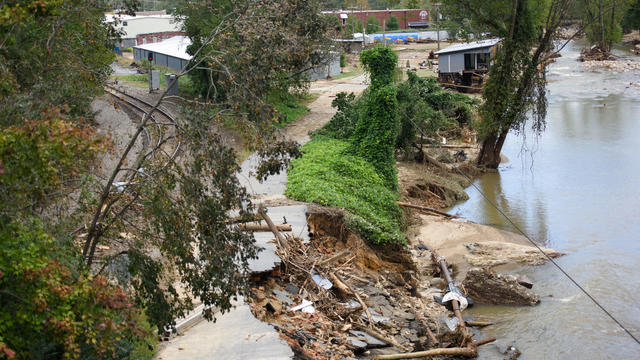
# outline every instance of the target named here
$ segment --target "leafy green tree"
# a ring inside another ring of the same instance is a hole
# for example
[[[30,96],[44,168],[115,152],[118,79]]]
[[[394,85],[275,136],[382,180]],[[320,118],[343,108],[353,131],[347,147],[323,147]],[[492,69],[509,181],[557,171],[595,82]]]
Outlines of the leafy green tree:
[[[398,30],[400,25],[397,17],[393,15],[391,15],[387,24],[386,25],[387,29],[392,31],[394,30]]]
[[[95,3],[87,0],[57,1],[52,0],[36,1],[27,0],[4,3],[0,9],[0,33],[2,37],[0,48],[0,123],[7,125],[20,123],[27,109],[31,112],[27,118],[34,118],[42,108],[47,108],[49,104],[66,104],[73,114],[84,114],[93,98],[102,91],[100,86],[107,78],[111,70],[109,66],[115,57],[112,48],[113,40],[117,35],[112,27],[102,21],[107,4],[102,2]]]
[[[92,212],[84,219],[88,225],[83,245],[83,255],[86,266],[94,269],[99,261],[105,271],[119,263],[126,264],[126,278],[119,280],[132,289],[137,303],[144,307],[151,323],[161,329],[174,324],[175,319],[193,307],[193,299],[198,298],[205,304],[204,317],[212,320],[215,311],[228,311],[231,307],[231,298],[246,293],[248,286],[248,262],[258,254],[253,237],[228,222],[230,212],[239,211],[240,215],[249,218],[253,209],[247,191],[238,183],[236,156],[213,130],[231,121],[255,146],[272,145],[273,151],[263,151],[259,154],[268,159],[258,171],[260,177],[278,171],[282,155],[295,155],[298,146],[284,142],[273,144],[271,136],[277,116],[267,97],[269,93],[303,87],[308,83],[304,72],[324,60],[327,23],[316,2],[291,0],[242,1],[187,2],[177,10],[185,19],[185,27],[192,40],[191,52],[195,57],[177,77],[190,76],[197,81],[203,101],[191,101],[174,123],[160,125],[151,147],[129,167],[123,165],[134,145],[141,142],[144,129],[155,124],[149,115],[144,116],[115,167],[110,170],[107,181],[99,184],[98,191],[84,199],[83,205]],[[99,254],[96,250],[100,244],[110,244],[115,238],[121,245],[119,252]],[[178,281],[189,290],[178,295]],[[164,92],[155,103],[157,107],[167,98]],[[264,56],[264,49],[269,49],[271,56]],[[116,179],[125,185],[115,186]]]
[[[584,28],[588,39],[591,43],[596,45],[601,49],[605,51],[610,51],[613,43],[619,41],[622,35],[622,30],[621,23],[626,13],[627,9],[632,3],[628,0],[579,0],[578,8],[581,10]]]
[[[343,29],[343,36],[349,38],[347,37],[351,37],[355,33],[362,33],[364,28],[364,26],[361,20],[354,16],[349,16]]]
[[[628,29],[640,29],[640,0],[635,0],[631,5],[625,14],[622,23],[623,28]]]
[[[374,16],[372,15],[367,18],[366,33],[370,34],[378,32],[381,30],[380,21]]]
[[[522,130],[530,112],[532,118],[534,131],[539,134],[544,131],[547,101],[545,88],[546,82],[544,65],[553,50],[553,41],[573,0],[552,0],[542,3],[531,0],[467,0],[463,1],[445,0],[445,12],[453,19],[469,18],[469,29],[477,34],[486,33],[503,39],[495,57],[483,94],[484,102],[480,109],[481,120],[477,128],[482,142],[482,148],[477,160],[477,165],[496,169],[500,162],[500,152],[509,131],[513,129]]]
[[[43,228],[37,220],[22,223],[4,223],[0,230],[0,244],[3,250],[0,256],[0,300],[3,305],[0,314],[0,358],[3,350],[5,357],[22,359],[33,358],[60,359],[114,358],[125,359],[151,359],[153,354],[148,347],[155,342],[155,335],[145,323],[143,316],[132,300],[121,287],[112,285],[102,276],[91,277],[84,273],[78,273],[74,265],[76,260],[70,239],[56,239]]]

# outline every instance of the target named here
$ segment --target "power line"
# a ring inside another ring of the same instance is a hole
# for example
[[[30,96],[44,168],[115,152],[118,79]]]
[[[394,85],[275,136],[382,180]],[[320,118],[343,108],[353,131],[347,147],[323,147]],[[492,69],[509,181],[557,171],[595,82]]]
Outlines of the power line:
[[[475,188],[490,205],[494,208],[517,230],[549,260],[554,265],[576,286],[596,305],[633,339],[636,343],[640,345],[640,340],[633,335],[629,330],[606,309],[591,295],[551,257],[543,251],[541,247],[535,242],[517,225],[495,204],[490,200],[478,186],[474,184],[472,180],[457,167],[453,168],[462,176],[466,179],[469,184]],[[414,127],[425,137],[426,137],[422,129],[418,128],[414,122],[410,119]]]

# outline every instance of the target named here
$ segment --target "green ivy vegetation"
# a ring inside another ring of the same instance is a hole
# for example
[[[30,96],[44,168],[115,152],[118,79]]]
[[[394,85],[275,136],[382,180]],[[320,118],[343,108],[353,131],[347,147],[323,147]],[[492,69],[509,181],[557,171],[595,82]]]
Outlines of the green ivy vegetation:
[[[292,161],[288,176],[286,195],[297,200],[344,208],[350,212],[347,218],[347,225],[367,239],[378,244],[405,242],[404,236],[401,231],[402,220],[401,211],[397,204],[398,194],[387,187],[385,179],[379,175],[374,166],[362,158],[349,153],[348,149],[350,145],[348,140],[333,139],[325,136],[315,136],[313,140],[304,145],[301,149],[303,156]]]
[[[379,46],[374,48],[363,51],[360,57],[363,66],[370,74],[371,84],[368,89],[367,96],[363,98],[363,108],[355,125],[355,130],[351,137],[351,152],[369,161],[383,178],[390,189],[397,189],[397,175],[394,156],[395,141],[400,128],[397,116],[398,103],[396,96],[396,90],[393,84],[394,74],[399,56],[388,47]]]

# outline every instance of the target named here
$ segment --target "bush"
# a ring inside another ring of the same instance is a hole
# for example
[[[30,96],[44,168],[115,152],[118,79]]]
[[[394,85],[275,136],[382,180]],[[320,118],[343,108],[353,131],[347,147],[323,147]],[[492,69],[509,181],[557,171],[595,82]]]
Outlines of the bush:
[[[155,341],[149,325],[122,288],[112,285],[102,276],[86,276],[84,271],[74,268],[74,264],[80,263],[71,241],[58,239],[47,233],[36,220],[24,224],[4,223],[0,232],[0,245],[3,250],[0,256],[0,326],[0,353],[10,351],[18,358],[75,359],[113,358],[124,359],[152,359],[153,353],[149,348]]]
[[[337,112],[324,127],[313,132],[312,131],[312,136],[323,135],[338,139],[349,139],[353,134],[358,117],[358,112],[360,107],[359,102],[355,100],[355,94],[342,92],[337,94],[335,99],[332,102],[332,107],[337,108]]]
[[[341,54],[340,57],[340,67],[343,68],[347,66],[346,58],[345,54]]]
[[[398,30],[399,28],[399,21],[397,17],[393,15],[391,15],[387,24],[386,25],[387,30],[393,31],[394,30]]]
[[[369,16],[367,20],[366,31],[367,34],[370,34],[378,32],[381,30],[380,23],[380,21],[374,16]]]
[[[398,198],[397,193],[389,189],[384,178],[380,176],[373,165],[361,158],[348,153],[349,142],[321,136],[317,136],[301,148],[302,157],[292,160],[285,195],[297,200],[344,208],[351,213],[347,216],[347,226],[375,244],[404,243],[405,239],[400,229],[402,222],[401,211],[396,202]]]

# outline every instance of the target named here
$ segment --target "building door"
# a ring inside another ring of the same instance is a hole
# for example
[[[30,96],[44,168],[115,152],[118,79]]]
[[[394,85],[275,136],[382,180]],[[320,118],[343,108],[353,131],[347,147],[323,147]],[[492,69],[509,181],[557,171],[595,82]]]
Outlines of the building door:
[[[465,70],[475,70],[475,54],[464,54],[464,58]]]

